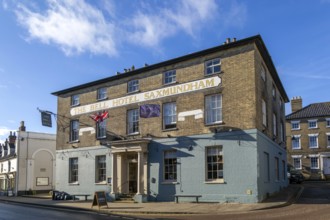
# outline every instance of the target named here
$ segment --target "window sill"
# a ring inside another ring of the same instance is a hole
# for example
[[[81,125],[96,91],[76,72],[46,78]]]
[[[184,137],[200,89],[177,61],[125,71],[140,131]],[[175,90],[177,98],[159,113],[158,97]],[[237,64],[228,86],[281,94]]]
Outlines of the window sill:
[[[135,132],[137,133],[132,133],[126,135],[128,136],[135,136],[140,134],[140,132]]]
[[[178,84],[180,83],[176,81],[174,82],[169,83],[165,84],[164,82],[163,87],[173,86],[172,85]]]
[[[176,131],[180,129],[176,128],[170,128],[168,129],[163,129],[162,132],[172,131]]]
[[[309,147],[309,149],[319,149],[319,147]]]
[[[224,179],[220,179],[216,180],[212,180],[214,181],[210,180],[210,181],[207,180],[203,183],[208,184],[224,184],[224,182],[225,184]]]
[[[135,90],[137,91],[128,91],[127,94],[131,94],[138,93],[141,91],[139,90]]]
[[[68,186],[75,186],[80,185],[79,182],[73,182],[68,184],[70,185]]]
[[[205,126],[213,126],[220,125],[224,125],[224,122],[222,121],[218,121],[220,122],[209,123],[205,123]]]
[[[318,127],[314,127],[312,128],[308,128],[308,130],[319,129]]]
[[[108,100],[108,97],[103,98],[97,99],[97,101],[101,101]]]
[[[102,182],[96,182],[95,185],[104,185],[108,184],[104,181]]]
[[[74,107],[80,106],[80,102],[79,104],[71,105],[69,106],[73,108]]]
[[[180,183],[175,181],[173,182],[161,182],[162,185],[175,185]]]
[[[291,131],[300,131],[302,129],[300,128],[296,129],[291,129]]]
[[[292,148],[292,150],[301,150],[301,148]]]
[[[68,144],[80,143],[79,142],[81,141],[77,140],[73,140],[75,141],[69,141]]]

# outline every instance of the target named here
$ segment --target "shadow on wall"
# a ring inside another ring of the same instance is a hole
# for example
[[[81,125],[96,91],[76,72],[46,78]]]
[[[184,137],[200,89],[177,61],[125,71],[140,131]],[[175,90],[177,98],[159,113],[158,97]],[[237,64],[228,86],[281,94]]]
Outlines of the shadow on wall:
[[[244,146],[250,146],[246,143],[256,141],[256,140],[253,136],[240,129],[231,127],[221,127],[221,129],[216,129],[217,133],[200,135],[193,137],[186,136],[178,137],[163,138],[158,141],[155,139],[150,142],[148,152],[149,150],[149,160],[148,175],[150,178],[148,186],[149,201],[175,201],[174,194],[184,194],[183,185],[188,183],[182,183],[182,176],[186,174],[181,172],[182,167],[180,162],[186,159],[183,158],[189,158],[199,157],[199,159],[204,158],[206,146],[202,146],[200,142],[212,140],[218,141],[220,140],[233,141],[237,141],[237,146],[244,142]],[[190,163],[195,160],[188,159]],[[175,151],[175,155],[170,155]],[[204,166],[204,162],[203,164],[200,166]]]

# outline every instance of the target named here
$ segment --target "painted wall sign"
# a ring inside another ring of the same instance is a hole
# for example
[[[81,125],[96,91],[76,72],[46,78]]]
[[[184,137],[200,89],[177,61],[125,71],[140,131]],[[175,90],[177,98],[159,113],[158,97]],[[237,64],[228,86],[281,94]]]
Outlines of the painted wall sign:
[[[201,90],[205,89],[219,86],[221,82],[221,78],[217,76],[212,77],[199,80],[190,82],[168,87],[137,94],[125,96],[123,97],[105,101],[76,107],[72,108],[70,112],[72,116],[77,115],[89,113],[91,112],[104,110],[123,106],[135,103],[158,99],[165,97],[177,95],[190,92]]]

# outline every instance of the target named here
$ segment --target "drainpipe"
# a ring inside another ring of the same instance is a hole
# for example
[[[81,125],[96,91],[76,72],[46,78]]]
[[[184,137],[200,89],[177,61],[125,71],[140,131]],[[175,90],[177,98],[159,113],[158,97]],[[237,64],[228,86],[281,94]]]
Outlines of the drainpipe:
[[[15,196],[18,196],[19,178],[20,175],[19,174],[20,169],[19,164],[20,157],[19,159],[20,152],[19,154],[20,150],[21,139],[20,135],[21,137],[21,132],[19,131],[17,135],[18,140],[15,142],[17,143],[16,148],[16,175],[15,192]]]

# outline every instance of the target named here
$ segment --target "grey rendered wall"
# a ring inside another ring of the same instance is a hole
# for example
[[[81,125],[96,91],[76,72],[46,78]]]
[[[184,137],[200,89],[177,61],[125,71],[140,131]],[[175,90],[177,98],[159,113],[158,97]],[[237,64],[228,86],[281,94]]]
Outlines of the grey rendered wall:
[[[288,182],[286,168],[287,163],[286,156],[286,150],[282,147],[281,147],[271,140],[261,132],[258,131],[257,139],[258,147],[258,166],[259,174],[258,179],[259,199],[260,201],[264,200],[268,196],[273,194],[288,186]],[[276,180],[275,169],[275,157],[279,157],[279,169],[280,177],[279,181]],[[267,171],[267,162],[264,156],[265,152],[269,154],[269,176],[270,178],[268,182]],[[284,168],[281,161],[285,161],[285,166]]]
[[[226,132],[218,133],[166,139],[154,140],[149,147],[149,176],[150,180],[149,187],[149,201],[174,201],[174,194],[185,194],[202,195],[200,201],[219,202],[230,202],[253,203],[258,202],[257,175],[257,152],[256,129],[251,130]],[[223,145],[224,175],[224,183],[211,184],[206,182],[205,146]],[[178,158],[177,173],[177,183],[171,184],[167,184],[163,182],[163,152],[170,149],[176,149]],[[191,145],[193,150],[188,150]]]
[[[64,191],[70,194],[74,194],[85,193],[93,195],[95,191],[103,191],[110,192],[110,187],[107,183],[105,184],[99,184],[95,183],[95,156],[102,155],[106,155],[106,169],[107,177],[111,177],[111,161],[110,152],[109,148],[93,146],[93,147],[79,149],[67,150],[58,150],[56,153],[56,182],[55,189],[59,191]],[[69,184],[69,159],[74,157],[78,157],[78,184]]]

